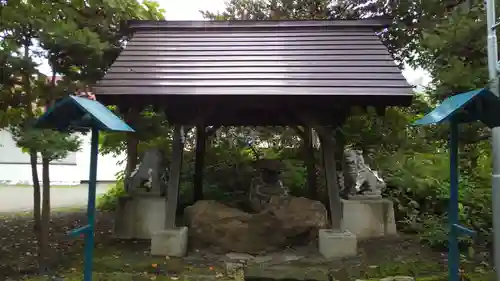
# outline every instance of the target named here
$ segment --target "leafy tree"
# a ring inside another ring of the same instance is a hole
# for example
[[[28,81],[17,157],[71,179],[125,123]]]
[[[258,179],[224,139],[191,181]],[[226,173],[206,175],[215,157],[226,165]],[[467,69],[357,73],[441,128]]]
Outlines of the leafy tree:
[[[43,261],[48,257],[48,236],[50,217],[50,186],[49,163],[54,160],[64,158],[68,152],[77,150],[79,145],[78,138],[73,135],[53,131],[31,129],[35,118],[41,114],[44,108],[50,107],[59,99],[80,89],[86,89],[100,78],[118,54],[128,35],[122,31],[122,23],[129,19],[153,19],[162,18],[162,11],[156,2],[146,1],[142,4],[134,0],[96,1],[83,1],[79,0],[67,1],[28,1],[14,0],[1,3],[2,14],[1,31],[3,35],[1,46],[2,74],[0,114],[1,125],[10,127],[18,145],[29,151],[31,161],[34,190],[34,210],[35,228],[39,244],[39,264],[42,270],[48,265]],[[52,75],[48,77],[40,73],[36,68],[35,55],[40,55],[47,59],[52,69]],[[39,152],[42,160],[42,177],[43,195],[42,206],[40,206],[41,193],[37,165]],[[59,75],[63,76],[63,80],[56,79]]]

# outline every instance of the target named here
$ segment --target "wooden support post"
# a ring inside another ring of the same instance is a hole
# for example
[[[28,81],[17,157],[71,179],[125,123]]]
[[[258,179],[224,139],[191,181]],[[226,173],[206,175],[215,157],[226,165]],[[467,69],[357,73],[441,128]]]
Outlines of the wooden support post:
[[[196,128],[196,137],[195,160],[195,166],[193,180],[193,202],[195,202],[203,199],[203,178],[204,160],[206,151],[207,139],[207,134],[205,126],[199,125]]]
[[[183,154],[184,146],[184,136],[183,127],[179,125],[175,125],[174,128],[171,160],[168,185],[167,196],[167,201],[165,223],[165,229],[174,229],[176,226],[175,221],[179,194],[180,176],[181,171]]]
[[[329,205],[331,216],[331,224],[333,230],[342,230],[342,223],[343,215],[342,204],[340,198],[336,167],[335,154],[335,143],[332,136],[328,134],[322,130],[317,130],[320,139],[321,145],[321,149],[323,157],[324,171],[329,200]]]
[[[202,125],[196,125],[196,139],[195,162],[195,169],[193,179],[193,201],[195,202],[203,199],[203,178],[204,162],[209,138],[216,132],[219,127],[215,126],[208,128]]]
[[[342,224],[343,216],[342,203],[340,199],[338,179],[336,170],[335,151],[335,140],[333,132],[330,129],[318,124],[313,116],[306,114],[302,114],[297,117],[307,126],[314,129],[318,135],[321,145],[322,159],[327,190],[328,191],[331,226],[334,231],[342,231],[343,222]],[[339,120],[339,124],[341,124],[341,120]]]
[[[376,107],[375,108],[376,113],[379,117],[383,117],[385,116],[386,108],[387,107],[382,106],[378,106]]]
[[[316,167],[315,150],[313,144],[312,130],[310,127],[302,126],[295,126],[294,129],[299,135],[302,140],[301,151],[304,163],[306,167],[307,175],[307,180],[308,194],[309,198],[314,200],[318,200],[317,183]]]

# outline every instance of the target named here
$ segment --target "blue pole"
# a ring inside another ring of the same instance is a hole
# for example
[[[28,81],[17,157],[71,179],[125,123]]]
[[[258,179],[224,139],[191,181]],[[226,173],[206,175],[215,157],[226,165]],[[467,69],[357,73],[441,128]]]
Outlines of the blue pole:
[[[94,239],[95,212],[96,192],[97,165],[98,153],[98,143],[99,133],[98,129],[94,128],[92,129],[91,144],[90,167],[89,178],[88,201],[87,212],[89,229],[85,234],[84,266],[84,281],[92,281],[92,265],[93,261]]]
[[[452,120],[450,123],[451,130],[449,143],[450,157],[450,194],[448,220],[449,218],[449,250],[448,259],[449,281],[459,281],[459,268],[460,258],[458,244],[458,234],[455,225],[457,225],[459,220],[459,214],[458,189],[459,185],[458,164],[458,123]]]

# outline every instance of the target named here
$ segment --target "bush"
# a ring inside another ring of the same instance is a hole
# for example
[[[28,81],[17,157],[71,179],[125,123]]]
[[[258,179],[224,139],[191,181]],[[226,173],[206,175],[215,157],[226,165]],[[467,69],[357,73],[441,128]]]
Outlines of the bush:
[[[377,163],[381,163],[388,186],[385,195],[394,201],[396,217],[400,230],[420,234],[422,241],[434,247],[447,247],[449,229],[447,217],[450,187],[449,180],[449,158],[446,151],[432,154],[420,153],[405,154],[401,153],[379,159]],[[459,186],[459,215],[461,224],[477,231],[484,241],[489,241],[492,223],[491,198],[489,184],[485,179],[489,176],[482,174],[470,174],[461,175]],[[466,243],[470,242],[469,238],[463,237],[462,242]]]
[[[115,210],[118,205],[118,201],[120,197],[125,195],[126,194],[123,182],[123,180],[119,180],[104,194],[100,196],[97,200],[97,209],[107,211],[111,211]]]

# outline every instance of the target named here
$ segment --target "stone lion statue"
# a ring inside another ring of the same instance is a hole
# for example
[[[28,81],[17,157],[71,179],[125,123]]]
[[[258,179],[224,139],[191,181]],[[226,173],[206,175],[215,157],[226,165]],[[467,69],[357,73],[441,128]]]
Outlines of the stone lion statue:
[[[137,193],[150,194],[164,196],[166,193],[166,187],[168,179],[168,169],[165,168],[164,163],[165,161],[164,156],[160,149],[156,148],[151,148],[145,152],[141,162],[139,163],[126,180],[126,190],[132,193]]]
[[[365,163],[362,151],[358,150],[351,150],[349,149],[344,151],[343,168],[343,172],[338,174],[341,191],[341,195],[347,198],[358,195],[362,195],[372,197],[380,197],[383,191],[386,187],[385,181],[379,176],[378,172],[373,170]]]

